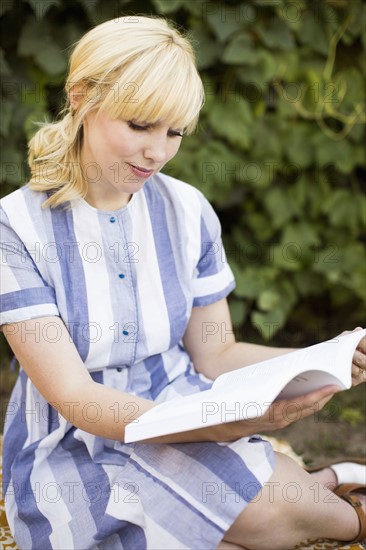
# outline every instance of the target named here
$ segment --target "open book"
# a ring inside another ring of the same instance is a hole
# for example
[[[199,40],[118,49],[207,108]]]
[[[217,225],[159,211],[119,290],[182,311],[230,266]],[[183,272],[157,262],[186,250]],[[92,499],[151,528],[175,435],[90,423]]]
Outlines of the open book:
[[[352,358],[357,345],[365,334],[365,330],[360,330],[343,336],[220,375],[209,390],[169,400],[158,405],[127,425],[125,429],[125,442],[127,443],[167,434],[180,432],[240,420],[257,418],[263,415],[268,408],[276,399],[293,399],[292,406],[296,407],[296,397],[328,385],[336,385],[346,390],[352,386],[351,374]]]

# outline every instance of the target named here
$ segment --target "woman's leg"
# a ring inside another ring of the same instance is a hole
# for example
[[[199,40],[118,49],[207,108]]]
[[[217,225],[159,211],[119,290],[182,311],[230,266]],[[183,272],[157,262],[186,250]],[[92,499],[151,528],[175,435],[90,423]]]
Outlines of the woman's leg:
[[[360,529],[358,517],[351,505],[339,498],[320,482],[321,477],[315,477],[304,470],[288,457],[276,452],[276,467],[270,480],[266,483],[261,492],[245,509],[226,533],[224,540],[254,550],[281,550],[292,548],[297,544],[310,538],[328,538],[343,541],[350,541],[357,537]]]
[[[314,482],[317,482],[325,486],[332,491],[336,491],[335,490],[338,484],[337,481],[337,477],[333,471],[329,468],[327,468],[314,473],[311,473],[312,478]]]

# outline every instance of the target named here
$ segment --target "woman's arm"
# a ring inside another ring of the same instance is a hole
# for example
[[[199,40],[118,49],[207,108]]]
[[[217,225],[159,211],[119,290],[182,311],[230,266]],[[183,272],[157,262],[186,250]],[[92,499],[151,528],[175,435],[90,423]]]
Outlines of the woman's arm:
[[[124,440],[124,429],[127,424],[155,406],[155,402],[107,387],[93,381],[79,355],[62,320],[58,317],[46,317],[2,326],[4,333],[16,356],[29,377],[45,399],[55,407],[61,415],[77,427],[98,436],[120,441]],[[263,417],[249,421],[236,422],[184,432],[147,440],[152,443],[169,443],[211,441],[230,441],[259,432],[279,429],[298,419],[298,410],[301,409],[303,416],[307,416],[322,407],[332,396],[337,387],[327,387],[297,399],[296,418],[292,419],[289,415],[286,401],[278,402],[269,408]],[[42,336],[47,334],[47,323],[58,325],[60,337],[57,341],[48,341]],[[97,421],[90,421],[90,417],[83,413],[92,403],[97,405],[100,416]]]
[[[119,391],[94,382],[79,355],[64,324],[60,318],[51,316],[4,325],[2,329],[15,355],[28,376],[45,399],[65,418],[76,427],[98,436],[123,442],[125,426],[156,405],[154,402]],[[207,428],[169,435],[147,441],[166,443],[209,441],[222,441],[236,438],[243,435],[250,435],[257,430],[252,426],[243,426],[239,431],[237,425],[229,429],[219,427]],[[61,336],[55,342],[47,340],[47,328],[52,324]],[[89,416],[85,413],[92,404],[98,409],[98,420],[91,421]]]
[[[190,320],[184,338],[184,344],[197,371],[214,380],[222,373],[230,371],[294,351],[292,348],[279,348],[235,341],[229,309],[226,298],[208,306],[193,308]],[[365,370],[366,366],[366,337],[363,337],[354,353],[352,367],[352,381],[354,386],[366,382]],[[363,330],[360,326],[354,330]],[[349,330],[341,334],[349,334]]]
[[[235,341],[229,307],[225,298],[208,306],[193,308],[190,320],[183,340],[186,349],[190,356],[197,371],[214,380],[222,373],[230,371],[283,354],[288,353],[295,350],[288,348],[279,348]]]
[[[122,441],[124,437],[124,426],[154,406],[152,401],[121,392],[94,382],[81,359],[75,346],[62,320],[58,317],[44,317],[11,324],[3,325],[3,331],[15,355],[29,377],[45,399],[57,409],[60,414],[78,428],[102,437]],[[47,327],[50,323],[57,328],[60,337],[55,341],[47,341]],[[94,414],[90,420],[90,404],[96,404],[95,418],[101,417],[94,422]]]

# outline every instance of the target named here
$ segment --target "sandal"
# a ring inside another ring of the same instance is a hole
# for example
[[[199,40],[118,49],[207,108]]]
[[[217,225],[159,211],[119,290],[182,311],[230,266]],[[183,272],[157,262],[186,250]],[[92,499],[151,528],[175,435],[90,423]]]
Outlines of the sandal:
[[[358,516],[359,521],[360,525],[360,530],[358,536],[353,540],[348,542],[351,543],[364,542],[366,538],[366,517],[365,513],[362,508],[362,504],[358,498],[357,493],[366,494],[366,486],[362,484],[358,484],[346,483],[338,486],[334,493],[341,498],[349,503],[355,510]]]
[[[335,462],[330,462],[316,467],[304,468],[309,473],[314,473],[326,468],[331,468],[335,474],[338,481],[337,485],[340,485],[348,483],[352,483],[360,485],[366,484],[366,458],[356,458],[346,457],[348,458],[341,459]]]

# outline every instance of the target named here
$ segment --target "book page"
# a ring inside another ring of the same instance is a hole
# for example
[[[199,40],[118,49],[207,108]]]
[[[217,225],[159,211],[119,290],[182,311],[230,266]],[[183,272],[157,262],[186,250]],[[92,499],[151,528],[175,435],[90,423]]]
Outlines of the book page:
[[[340,385],[343,389],[351,387],[351,367],[353,354],[360,340],[365,334],[364,329],[331,340],[289,353],[246,367],[219,376],[213,384],[213,388],[241,385],[241,384],[259,382],[265,378],[269,377],[274,380],[281,379],[285,385],[301,373],[308,373],[306,381],[314,380],[314,385],[308,385],[310,391],[317,387],[317,380],[321,385],[334,384]],[[323,372],[321,379],[318,372]]]
[[[215,381],[211,389],[185,396],[172,399],[156,406],[126,426],[125,433],[125,443],[131,442],[167,434],[180,432],[244,419],[253,420],[263,415],[274,400],[284,398],[292,399],[329,384],[336,384],[344,388],[351,387],[351,364],[354,351],[361,339],[365,334],[365,330],[352,333],[324,343],[293,352],[222,375]]]
[[[343,389],[346,389],[351,386],[344,385],[336,376],[332,376],[331,374],[320,371],[308,371],[300,374],[294,378],[281,390],[275,400],[286,399],[292,399],[301,395],[304,395],[327,385],[335,385],[339,386]]]

